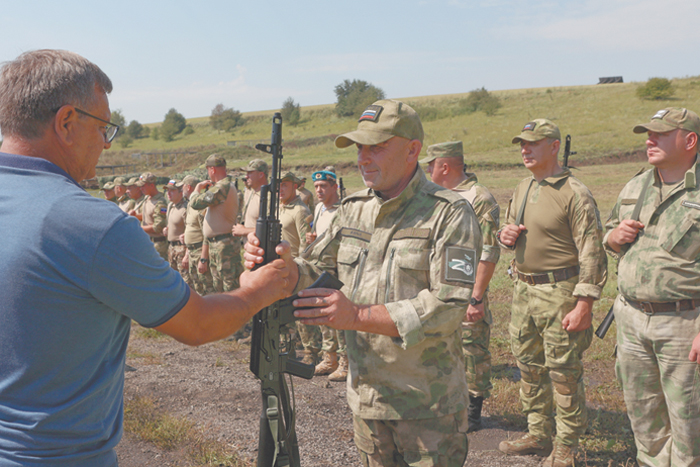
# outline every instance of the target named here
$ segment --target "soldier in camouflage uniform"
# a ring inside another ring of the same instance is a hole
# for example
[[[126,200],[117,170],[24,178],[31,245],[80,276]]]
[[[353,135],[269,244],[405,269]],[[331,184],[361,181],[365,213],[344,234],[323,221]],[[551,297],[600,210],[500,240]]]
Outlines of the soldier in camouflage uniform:
[[[143,205],[145,198],[141,189],[143,182],[137,177],[133,177],[126,183],[127,193],[131,201],[126,207],[126,213],[137,218],[141,221]]]
[[[128,212],[127,208],[127,203],[130,199],[127,192],[126,181],[124,177],[116,177],[113,182],[115,186],[115,194],[117,198],[116,202],[122,211]]]
[[[460,325],[470,298],[481,250],[481,235],[474,211],[465,199],[428,181],[417,164],[424,136],[420,119],[413,109],[398,101],[380,100],[367,108],[359,119],[358,130],[340,136],[334,141],[337,147],[357,146],[359,169],[368,188],[344,199],[326,234],[312,246],[308,260],[297,259],[299,278],[296,289],[307,288],[322,270],[332,271],[345,284],[341,291],[319,289],[302,291],[295,313],[309,324],[323,324],[346,330],[349,363],[348,400],[354,416],[355,441],[365,466],[463,466],[467,453],[467,387],[461,345]],[[259,261],[260,249],[249,243],[246,247],[248,261]]]
[[[315,202],[313,194],[309,190],[305,188],[305,184],[306,178],[302,176],[297,176],[298,184],[297,193],[304,204],[308,207],[310,212],[313,213],[315,209]]]
[[[106,182],[101,189],[104,193],[104,199],[112,202],[116,204],[117,202],[117,197],[115,193],[115,187],[113,182]]]
[[[499,228],[500,209],[496,201],[487,188],[480,184],[475,174],[465,172],[462,141],[435,144],[428,147],[427,157],[420,161],[428,164],[427,170],[433,182],[458,193],[470,202],[477,216],[483,239],[483,249],[477,271],[477,276],[469,306],[466,311],[462,327],[462,344],[465,356],[465,363],[470,402],[469,407],[469,432],[476,431],[482,427],[481,415],[483,400],[490,396],[491,385],[491,355],[489,350],[490,332],[493,320],[488,304],[487,289],[500,256],[500,250],[496,238],[496,233]]]
[[[168,260],[172,268],[178,271],[189,286],[195,289],[195,285],[190,276],[188,266],[183,265],[183,260],[186,254],[187,250],[185,243],[180,238],[184,238],[185,226],[185,220],[187,208],[187,198],[183,196],[182,190],[184,183],[178,180],[171,180],[163,187],[169,201],[167,208],[167,225],[164,230],[168,243]]]
[[[166,261],[168,261],[168,243],[163,231],[167,224],[166,216],[167,212],[167,202],[162,192],[160,192],[156,186],[157,178],[153,173],[145,172],[139,177],[142,184],[141,189],[146,197],[143,206],[141,225],[143,229],[150,237],[159,255]]]
[[[697,114],[684,108],[669,108],[659,111],[649,123],[634,126],[634,133],[648,133],[646,144],[648,160],[654,168],[638,173],[622,190],[606,225],[605,247],[611,255],[618,258],[618,296],[613,308],[617,326],[617,373],[623,388],[626,406],[634,433],[639,465],[661,467],[700,466],[700,166],[698,162],[698,141],[700,133],[700,120]]]
[[[197,184],[189,202],[194,209],[201,210],[207,209],[204,219],[203,230],[205,241],[202,252],[208,252],[214,289],[218,292],[223,292],[233,290],[239,287],[239,277],[243,270],[240,253],[241,247],[240,239],[232,235],[232,229],[235,224],[238,211],[238,194],[233,179],[226,174],[226,159],[216,154],[211,154],[205,162],[210,180],[204,181]]]
[[[196,210],[188,202],[185,218],[185,231],[181,239],[186,246],[187,251],[182,261],[182,266],[187,268],[191,279],[194,283],[195,290],[201,295],[205,295],[214,293],[213,282],[211,271],[208,266],[209,262],[209,256],[202,257],[204,238],[202,230],[206,210]],[[183,194],[185,198],[189,200],[191,195],[194,191],[195,187],[199,182],[194,176],[188,175],[183,180]]]
[[[497,234],[500,245],[515,251],[513,270],[515,281],[510,328],[512,349],[521,373],[520,397],[528,422],[528,433],[518,440],[500,442],[499,449],[507,454],[516,455],[531,454],[548,455],[543,465],[547,467],[573,466],[576,447],[587,426],[587,415],[583,377],[582,353],[590,346],[592,338],[592,304],[599,298],[607,277],[607,262],[602,243],[603,231],[597,206],[589,190],[565,168],[560,167],[557,158],[561,139],[558,127],[547,119],[537,119],[526,124],[520,134],[512,139],[513,144],[520,144],[524,164],[534,175],[518,184],[506,213],[506,225]],[[556,439],[552,450],[552,413],[556,404]]]
[[[311,232],[307,234],[307,243],[311,244],[326,232],[340,204],[335,173],[324,169],[313,173],[312,178],[318,201],[316,205]],[[322,334],[322,345],[323,359],[315,368],[314,375],[328,375],[329,381],[346,381],[348,368],[345,334],[343,330],[337,330],[327,326],[320,326]]]
[[[247,237],[248,234],[255,231],[256,223],[259,216],[260,200],[260,191],[262,186],[268,184],[268,165],[262,159],[255,159],[250,161],[245,170],[246,174],[245,184],[244,203],[241,211],[240,222],[234,225],[232,229],[233,235],[242,238]]]

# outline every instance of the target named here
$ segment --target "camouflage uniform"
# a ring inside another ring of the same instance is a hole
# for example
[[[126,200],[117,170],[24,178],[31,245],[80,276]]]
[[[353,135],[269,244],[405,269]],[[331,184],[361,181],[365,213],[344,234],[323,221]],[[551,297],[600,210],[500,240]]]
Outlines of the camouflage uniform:
[[[469,392],[472,397],[479,397],[488,398],[492,389],[491,378],[491,355],[489,350],[490,334],[490,327],[493,321],[489,306],[488,295],[486,291],[483,296],[484,310],[484,317],[476,322],[462,321],[462,344],[465,356],[465,365]],[[497,242],[496,233],[499,228],[500,209],[495,199],[485,187],[479,183],[476,175],[472,173],[467,173],[467,179],[453,189],[470,202],[477,216],[483,239],[483,248],[480,261],[497,263],[500,257],[500,248]]]
[[[188,202],[185,220],[185,243],[189,253],[189,274],[191,279],[194,283],[194,287],[198,294],[203,295],[214,293],[213,280],[210,268],[203,274],[198,272],[198,266],[200,261],[204,236],[202,230],[202,226],[206,210],[196,210]]]
[[[127,195],[129,194],[125,194],[117,200],[117,203],[119,207],[123,212],[127,213],[131,210],[135,208],[136,204],[136,202]]]
[[[307,189],[304,187],[297,190],[297,194],[305,205],[309,208],[310,213],[313,213],[315,209],[315,196]]]
[[[189,203],[195,209],[200,210],[207,209],[204,221],[203,229],[209,248],[209,257],[214,289],[218,293],[233,290],[239,287],[239,277],[243,270],[240,253],[241,243],[239,238],[232,236],[231,229],[236,220],[238,196],[232,178],[227,176],[205,191],[191,194]],[[228,202],[235,212],[223,212],[216,209],[217,206],[225,207]],[[209,232],[207,228],[212,229],[218,225],[227,225],[227,228]]]
[[[470,298],[482,242],[478,224],[472,208],[461,196],[427,181],[422,171],[418,170],[401,194],[385,202],[368,188],[344,199],[326,234],[312,245],[307,260],[297,259],[300,271],[299,289],[309,286],[321,270],[333,271],[344,284],[342,291],[351,301],[361,304],[383,304],[396,324],[400,335],[396,338],[358,331],[346,331],[349,366],[348,401],[355,417],[355,441],[366,465],[383,461],[377,456],[384,456],[381,439],[371,434],[378,424],[399,431],[407,429],[414,433],[413,438],[427,426],[435,427],[425,444],[427,452],[391,452],[386,459],[403,460],[413,465],[433,465],[449,453],[453,465],[463,465],[467,450],[466,427],[468,395],[460,337],[460,324]],[[445,443],[458,446],[454,452],[439,454]]]
[[[183,196],[181,201],[177,204],[169,203],[167,211],[167,219],[168,233],[167,238],[169,246],[168,251],[168,260],[172,268],[180,272],[181,276],[190,287],[195,288],[195,284],[190,275],[188,268],[182,267],[182,261],[187,250],[185,244],[181,243],[179,238],[185,229],[185,219],[187,207],[187,199]]]
[[[562,328],[562,319],[575,307],[578,297],[590,297],[598,299],[607,278],[607,261],[602,245],[603,231],[596,203],[590,192],[567,168],[561,173],[547,178],[538,183],[533,177],[523,180],[516,189],[506,212],[506,224],[516,224],[516,216],[529,186],[528,198],[522,222],[527,228],[519,236],[515,245],[515,281],[510,328],[512,349],[522,375],[520,397],[528,422],[529,433],[539,439],[550,441],[553,429],[551,416],[556,403],[556,443],[574,448],[587,426],[587,413],[583,380],[582,354],[591,344],[593,331],[591,327],[583,331],[569,332]],[[545,283],[540,280],[542,274],[547,278]]]
[[[160,234],[150,238],[153,242],[156,250],[161,257],[168,262],[168,243],[166,237],[162,235],[162,230],[167,224],[166,214],[167,212],[167,202],[163,194],[160,192],[153,196],[147,196],[143,203],[143,215],[141,223],[142,226],[153,225],[154,231]]]
[[[645,227],[638,235],[636,241],[623,247],[618,264],[618,295],[614,308],[617,331],[617,373],[622,385],[628,414],[634,433],[639,465],[668,466],[700,466],[700,366],[688,359],[693,339],[700,333],[700,181],[700,167],[698,159],[679,184],[664,186],[654,168],[634,177],[622,190],[606,224],[607,235],[625,219],[630,219],[644,184],[648,185],[638,219]],[[672,309],[653,313],[644,305],[673,303]],[[614,258],[619,256],[606,245],[606,249]]]

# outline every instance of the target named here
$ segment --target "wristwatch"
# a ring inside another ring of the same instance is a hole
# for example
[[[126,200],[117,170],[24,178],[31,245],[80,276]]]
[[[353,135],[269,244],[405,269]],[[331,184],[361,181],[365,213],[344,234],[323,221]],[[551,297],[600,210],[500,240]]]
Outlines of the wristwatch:
[[[475,306],[480,304],[483,303],[483,296],[482,299],[478,300],[473,297],[471,297],[470,300],[470,305]]]
[[[209,262],[209,259],[205,258],[200,258],[200,263],[201,263],[205,264]]]

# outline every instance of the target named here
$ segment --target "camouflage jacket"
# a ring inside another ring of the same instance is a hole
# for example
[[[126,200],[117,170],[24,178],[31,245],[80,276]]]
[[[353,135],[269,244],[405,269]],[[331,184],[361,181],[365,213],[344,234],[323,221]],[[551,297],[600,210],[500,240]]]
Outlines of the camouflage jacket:
[[[460,324],[469,301],[482,248],[481,234],[474,211],[464,198],[427,180],[419,169],[399,197],[384,201],[371,190],[366,189],[344,199],[324,236],[309,248],[308,260],[297,259],[300,272],[299,289],[309,286],[321,270],[332,271],[344,284],[343,293],[356,304],[384,304],[401,334],[398,338],[356,331],[346,331],[349,362],[348,401],[354,414],[365,419],[418,419],[444,416],[464,409],[469,402],[461,343]]]
[[[687,299],[700,299],[700,184],[700,165],[696,159],[695,164],[687,171],[683,180],[662,198],[662,183],[655,169],[651,169],[639,174],[626,184],[621,192],[606,224],[605,248],[614,258],[619,256],[607,244],[608,235],[623,220],[630,218],[645,183],[653,182],[647,189],[638,220],[645,225],[635,241],[622,249],[618,265],[618,290],[626,297],[640,301],[663,302]]]
[[[515,263],[518,269],[525,273],[543,273],[562,268],[579,265],[580,271],[572,296],[599,299],[607,278],[607,260],[602,242],[604,232],[596,202],[591,193],[585,185],[571,174],[568,168],[561,173],[547,178],[538,183],[533,177],[522,180],[516,188],[505,215],[507,224],[514,224],[519,210],[526,193],[528,198],[522,221],[526,228],[519,236],[515,245]],[[530,190],[526,189],[531,183]]]
[[[461,195],[470,202],[476,214],[481,230],[483,241],[483,249],[480,261],[497,263],[500,257],[500,248],[497,242],[496,234],[499,229],[500,215],[500,207],[493,196],[486,187],[479,183],[476,175],[472,173],[467,173],[467,179],[452,190]]]
[[[163,193],[159,193],[154,196],[147,196],[143,204],[143,216],[141,224],[144,226],[149,225],[153,225],[155,236],[162,236],[162,230],[167,224],[167,202]]]

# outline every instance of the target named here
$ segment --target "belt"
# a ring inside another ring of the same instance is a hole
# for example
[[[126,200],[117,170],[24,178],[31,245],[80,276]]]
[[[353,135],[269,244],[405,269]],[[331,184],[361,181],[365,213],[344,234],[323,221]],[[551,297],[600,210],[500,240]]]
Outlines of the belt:
[[[203,242],[196,242],[198,243],[188,244],[186,245],[187,249],[191,251],[199,248],[203,245]]]
[[[154,243],[162,242],[167,241],[167,238],[164,236],[160,237],[151,237],[151,241]]]
[[[169,245],[174,246],[183,245],[183,243],[178,240],[174,241],[168,241]]]
[[[579,265],[547,272],[549,273],[525,274],[517,270],[517,274],[520,280],[530,285],[546,284],[559,282],[567,280],[579,274],[580,269]]]
[[[223,234],[212,237],[208,237],[208,240],[214,242],[216,242],[224,240],[232,237],[233,236],[232,233],[225,233],[227,234]]]
[[[688,299],[671,302],[644,302],[628,299],[625,297],[626,302],[632,306],[649,315],[657,313],[680,312],[694,309],[700,306],[700,299]]]

